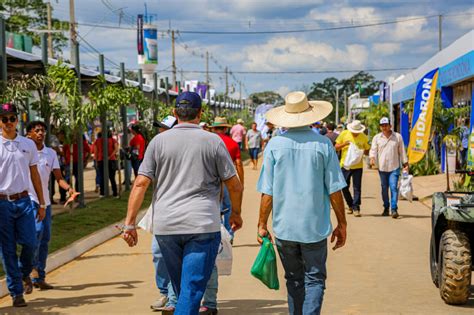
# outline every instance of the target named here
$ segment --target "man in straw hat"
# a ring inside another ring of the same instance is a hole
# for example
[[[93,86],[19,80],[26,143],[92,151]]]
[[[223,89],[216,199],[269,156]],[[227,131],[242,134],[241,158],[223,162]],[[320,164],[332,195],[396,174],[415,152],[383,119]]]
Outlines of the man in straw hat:
[[[364,154],[368,155],[370,147],[367,136],[364,133],[366,128],[359,120],[355,120],[347,125],[347,129],[340,134],[336,140],[335,149],[341,152],[341,157],[340,164],[342,172],[347,183],[347,187],[343,189],[344,197],[348,206],[348,214],[354,214],[355,217],[360,217],[361,193],[362,185],[363,163],[362,157],[357,163],[348,167],[345,167],[345,163],[349,148],[352,143],[360,149],[364,150]],[[353,187],[354,195],[353,197],[350,191],[351,178],[353,182]]]
[[[285,105],[273,109],[266,114],[267,120],[278,126],[289,128],[288,132],[270,140],[264,154],[263,163],[257,189],[262,195],[258,228],[258,241],[262,242],[261,236],[274,239],[284,268],[288,294],[289,314],[320,314],[324,294],[326,277],[327,237],[331,234],[330,203],[335,211],[338,224],[332,233],[331,242],[337,239],[334,250],[345,245],[346,237],[346,221],[344,211],[344,203],[341,190],[347,185],[339,167],[336,153],[331,142],[327,137],[316,134],[308,127],[315,121],[321,120],[330,114],[333,108],[330,103],[323,101],[308,101],[304,92],[290,92],[285,99]],[[268,233],[267,220],[273,208],[273,237]]]

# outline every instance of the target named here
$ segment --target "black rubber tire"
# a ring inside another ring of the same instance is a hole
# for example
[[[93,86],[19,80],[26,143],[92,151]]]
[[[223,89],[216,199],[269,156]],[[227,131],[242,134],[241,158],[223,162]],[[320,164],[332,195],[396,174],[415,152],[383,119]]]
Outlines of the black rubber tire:
[[[447,230],[441,235],[439,257],[439,286],[441,298],[448,304],[455,305],[465,304],[468,300],[470,295],[472,256],[471,249],[468,236],[463,232],[456,230]]]

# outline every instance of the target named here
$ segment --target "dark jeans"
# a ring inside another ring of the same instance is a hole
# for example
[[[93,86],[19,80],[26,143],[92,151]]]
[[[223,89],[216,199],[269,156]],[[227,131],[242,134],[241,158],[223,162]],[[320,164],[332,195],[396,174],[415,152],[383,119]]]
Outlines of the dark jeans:
[[[220,231],[214,233],[192,234],[168,235],[155,235],[162,253],[174,291],[178,297],[178,301],[176,306],[175,315],[197,315],[198,313],[202,298],[214,267],[221,239]]]
[[[28,196],[15,201],[8,201],[0,200],[0,250],[7,281],[7,286],[11,296],[23,295],[23,287],[22,278],[29,277],[33,267],[34,255],[37,243],[36,238],[35,218],[33,211],[33,204]],[[17,244],[22,245],[20,260],[18,260],[17,251]]]
[[[109,160],[108,162],[109,178],[112,188],[113,196],[117,196],[118,195],[116,179],[115,178],[117,167],[117,161],[113,160]],[[105,181],[102,175],[100,178],[100,195],[104,195],[105,193]],[[104,162],[102,161],[98,161],[98,166],[100,174],[103,174],[104,170]]]
[[[133,168],[135,179],[138,175],[138,171],[141,164],[143,160],[135,159],[131,159],[132,170]]]
[[[400,175],[400,168],[399,168],[391,172],[385,172],[379,171],[379,174],[381,181],[382,197],[384,210],[391,208],[392,212],[396,212],[398,209],[398,183]],[[391,200],[389,197],[389,188],[391,192]]]
[[[275,241],[281,261],[285,271],[285,275],[288,297],[289,314],[294,315],[317,315],[321,313],[326,279],[327,239],[314,243],[303,243],[276,239]]]
[[[347,185],[343,190],[343,194],[346,202],[349,208],[360,211],[361,199],[361,190],[362,180],[363,168],[357,169],[346,170],[345,168],[341,168],[344,177],[346,181]],[[352,179],[354,196],[351,195],[350,189],[351,181],[351,177]]]

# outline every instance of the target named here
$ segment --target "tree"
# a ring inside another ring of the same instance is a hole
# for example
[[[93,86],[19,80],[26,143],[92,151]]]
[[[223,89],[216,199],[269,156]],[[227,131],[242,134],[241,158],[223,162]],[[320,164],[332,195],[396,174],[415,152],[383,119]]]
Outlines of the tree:
[[[311,91],[308,95],[309,100],[324,100],[336,105],[336,89],[339,88],[339,113],[344,113],[344,92],[346,92],[347,96],[359,92],[362,97],[367,97],[378,91],[381,81],[376,81],[374,76],[368,73],[362,71],[349,78],[339,80],[333,76],[325,79],[321,82],[315,82],[311,87]],[[334,110],[328,118],[328,119],[333,120],[335,119],[335,112]]]
[[[255,105],[256,104],[283,104],[284,100],[282,96],[275,92],[271,91],[263,91],[265,92],[252,93],[249,97]]]
[[[0,14],[6,15],[6,31],[24,34],[32,37],[34,47],[35,46],[39,46],[41,42],[40,34],[31,31],[31,29],[47,29],[47,4],[40,0],[31,0],[27,1],[23,0],[0,0]],[[61,52],[63,47],[67,46],[68,39],[62,32],[56,32],[52,34],[54,51]],[[52,30],[69,30],[69,23],[67,22],[56,19],[52,19]]]

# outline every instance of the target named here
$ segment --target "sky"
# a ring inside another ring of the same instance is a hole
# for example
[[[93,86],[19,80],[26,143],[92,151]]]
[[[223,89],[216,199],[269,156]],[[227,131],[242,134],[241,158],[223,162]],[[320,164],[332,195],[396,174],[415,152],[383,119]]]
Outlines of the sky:
[[[171,40],[167,32],[170,28],[177,31],[176,62],[178,70],[183,70],[183,75],[178,73],[177,79],[205,81],[205,74],[186,72],[192,70],[204,71],[206,50],[213,57],[209,65],[210,71],[221,72],[211,74],[211,84],[219,93],[225,90],[223,66],[235,72],[262,72],[333,71],[416,68],[438,52],[438,15],[443,15],[442,30],[443,48],[474,28],[474,4],[472,0],[429,1],[367,0],[153,0],[146,1],[126,0],[76,0],[75,8],[79,34],[91,45],[109,59],[106,65],[108,70],[117,71],[116,64],[124,61],[128,69],[137,69],[136,33],[133,29],[137,14],[143,14],[147,4],[147,13],[153,15],[159,31],[163,31],[158,40],[159,60],[157,71],[160,77],[171,76]],[[243,83],[243,98],[251,93],[270,90],[285,96],[289,91],[303,89],[332,76],[340,79],[349,77],[356,72],[334,72],[305,74],[279,73],[262,74],[248,73],[234,73],[235,79],[229,76],[229,84],[235,87],[234,97],[239,98],[239,81]],[[295,33],[247,34],[190,34],[185,31],[257,32],[261,31],[312,30],[320,30]],[[69,20],[69,0],[53,0],[53,17],[65,20]],[[98,58],[95,52],[82,41],[81,46],[81,63],[90,66],[97,66]],[[387,70],[371,72],[377,79],[383,80],[400,75],[410,70]],[[400,21],[390,24],[333,30],[326,30],[332,28],[382,23],[389,21]],[[120,11],[123,15],[119,29]]]

